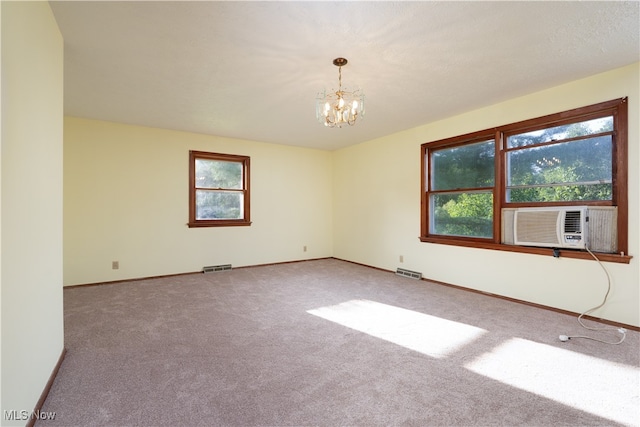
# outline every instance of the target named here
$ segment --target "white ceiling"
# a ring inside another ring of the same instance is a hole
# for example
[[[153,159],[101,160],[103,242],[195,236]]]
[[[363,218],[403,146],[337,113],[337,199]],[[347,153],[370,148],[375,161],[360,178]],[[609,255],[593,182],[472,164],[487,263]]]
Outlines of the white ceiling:
[[[74,116],[245,139],[331,150],[377,138],[439,119],[640,61],[640,2],[359,2],[221,2],[213,1],[137,2],[51,1],[51,6],[65,41],[64,114]],[[366,96],[366,117],[354,127],[328,129],[316,121],[314,100],[319,90],[337,88],[338,69],[331,62],[338,56],[350,60],[343,70],[343,86],[363,89]]]

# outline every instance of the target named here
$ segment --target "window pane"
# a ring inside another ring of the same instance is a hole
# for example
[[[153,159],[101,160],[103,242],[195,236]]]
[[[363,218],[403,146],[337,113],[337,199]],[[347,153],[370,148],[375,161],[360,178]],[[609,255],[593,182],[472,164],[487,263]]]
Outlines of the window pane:
[[[243,164],[240,162],[233,162],[216,160],[200,159],[196,159],[195,162],[195,184],[197,188],[209,188],[238,189],[242,189],[242,174]]]
[[[543,129],[511,136],[507,140],[507,144],[508,148],[512,148],[523,147],[535,144],[560,140],[582,136],[592,135],[594,134],[613,131],[613,116],[601,118],[591,120]]]
[[[431,167],[432,175],[431,190],[449,190],[469,188],[493,187],[495,170],[494,169],[495,148],[494,139],[483,142],[433,151],[431,155]]]
[[[542,202],[565,201],[582,201],[611,200],[612,196],[612,188],[611,184],[596,184],[592,185],[571,185],[548,187],[520,188],[507,190],[507,201],[512,202]]]
[[[196,220],[224,219],[242,219],[244,215],[243,208],[243,192],[231,192],[202,190],[196,190]]]
[[[468,193],[452,193],[431,195],[431,201],[432,223],[430,229],[431,234],[474,237],[493,238],[493,194],[489,192],[470,192]]]
[[[507,202],[573,201],[594,200],[611,200],[612,194],[612,137],[607,135],[600,137],[514,151],[507,154]]]

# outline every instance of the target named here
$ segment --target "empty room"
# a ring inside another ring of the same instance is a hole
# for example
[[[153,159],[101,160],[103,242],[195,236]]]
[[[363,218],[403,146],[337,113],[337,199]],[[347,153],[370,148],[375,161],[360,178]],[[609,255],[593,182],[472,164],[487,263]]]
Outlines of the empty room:
[[[393,425],[430,426],[640,426],[640,2],[459,2],[1,1],[1,152],[0,156],[1,426],[370,426]]]

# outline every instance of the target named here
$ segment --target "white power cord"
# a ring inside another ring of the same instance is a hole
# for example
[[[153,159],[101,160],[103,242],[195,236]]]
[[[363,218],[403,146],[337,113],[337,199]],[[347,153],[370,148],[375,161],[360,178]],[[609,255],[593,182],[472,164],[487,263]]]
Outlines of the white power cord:
[[[574,336],[560,335],[559,340],[565,342],[573,338],[579,338],[588,339],[599,342],[612,345],[619,345],[625,340],[627,331],[623,328],[599,327],[590,327],[584,324],[582,320],[582,317],[604,306],[607,301],[611,288],[611,278],[608,271],[604,265],[591,251],[586,245],[586,249],[602,268],[604,271],[607,277],[608,288],[601,304],[586,311],[580,314],[577,319],[579,324],[586,329],[596,331],[611,330],[615,330],[623,336],[616,342],[611,342],[602,340],[587,336]]]

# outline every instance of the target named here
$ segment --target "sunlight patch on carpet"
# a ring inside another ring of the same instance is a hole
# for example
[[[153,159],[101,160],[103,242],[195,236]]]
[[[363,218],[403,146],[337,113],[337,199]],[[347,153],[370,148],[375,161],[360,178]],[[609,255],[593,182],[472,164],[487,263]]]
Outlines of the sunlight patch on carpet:
[[[410,310],[367,300],[352,300],[339,304],[306,311],[308,313],[387,341],[436,358],[444,357],[476,339],[488,331],[483,329]]]
[[[628,425],[637,425],[640,418],[640,370],[636,367],[612,362],[573,351],[514,337],[464,366],[471,371],[523,390],[542,396],[571,407],[614,421]]]

